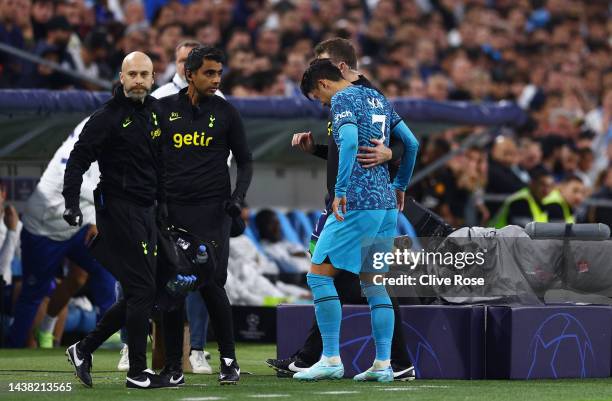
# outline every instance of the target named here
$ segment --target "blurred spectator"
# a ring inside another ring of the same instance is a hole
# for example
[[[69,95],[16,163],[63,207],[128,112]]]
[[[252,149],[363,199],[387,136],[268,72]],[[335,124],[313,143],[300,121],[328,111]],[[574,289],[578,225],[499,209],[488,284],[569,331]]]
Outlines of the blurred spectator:
[[[612,227],[612,163],[608,168],[602,171],[599,176],[596,185],[596,190],[588,200],[608,202],[606,204],[589,206],[584,217],[584,222],[595,223],[603,223]]]
[[[54,9],[53,0],[33,0],[32,4],[31,17],[31,21],[33,32],[33,38],[36,43],[46,37],[46,25],[51,18],[53,17],[54,13]]]
[[[450,75],[452,82],[452,89],[449,93],[448,99],[452,100],[469,100],[473,97],[468,88],[471,78],[474,72],[472,63],[466,57],[459,57],[453,61]]]
[[[526,172],[530,170],[538,165],[542,162],[542,152],[540,143],[531,139],[532,138],[521,138],[519,142],[520,144],[518,152],[519,154],[519,167],[522,172]],[[521,179],[523,182],[527,182],[528,178],[521,174]]]
[[[413,98],[419,99],[427,97],[426,86],[422,79],[418,77],[412,77],[408,83],[408,91],[407,96]]]
[[[305,56],[303,53],[291,52],[287,55],[283,70],[285,77],[285,96],[299,96],[301,93],[300,88],[300,84],[303,73],[307,67],[307,61]]]
[[[447,190],[446,185],[447,177],[452,176],[452,172],[446,165],[431,174],[419,183],[417,187],[411,190],[411,194],[421,201],[424,206],[432,210],[442,216],[450,216],[450,213],[447,202]],[[425,145],[423,154],[420,160],[421,168],[434,163],[449,152],[451,148],[450,144],[447,140],[440,136],[429,137]],[[417,167],[416,171],[420,170]]]
[[[445,101],[448,97],[448,80],[442,74],[437,74],[430,77],[427,81],[426,92],[428,98],[438,101]]]
[[[245,47],[236,47],[233,51],[229,53],[228,62],[228,66],[230,71],[235,73],[241,76],[248,76],[254,72],[254,68],[255,54],[253,50],[249,48]]]
[[[400,97],[407,93],[405,86],[402,80],[396,79],[390,79],[385,81],[381,82],[381,89],[384,95],[388,98],[395,98]]]
[[[310,257],[304,248],[288,241],[282,238],[281,225],[279,219],[274,211],[267,209],[263,209],[256,214],[255,221],[255,225],[260,237],[260,242],[267,256],[271,258],[277,265],[282,273],[307,273],[310,268]]]
[[[463,154],[454,158],[449,164],[451,170],[453,174],[446,176],[444,181],[446,202],[448,206],[448,210],[443,210],[443,217],[454,227],[481,225],[485,225],[490,216],[488,209],[485,205],[482,197],[486,183],[486,156],[483,150],[475,147],[472,147]]]
[[[100,31],[91,31],[85,38],[77,54],[71,54],[76,66],[76,70],[81,74],[88,77],[99,79],[105,79],[109,80],[113,78],[110,67],[106,62],[109,55],[110,44],[106,32]],[[90,90],[97,90],[102,89],[94,85],[84,82],[81,85]]]
[[[563,146],[561,150],[561,169],[560,174],[556,177],[556,181],[562,181],[566,177],[570,176],[575,175],[578,169],[578,165],[579,159],[578,151],[574,143],[570,141]]]
[[[609,159],[607,155],[607,148],[612,142],[612,87],[608,87],[605,92],[602,98],[602,102],[600,106],[592,110],[586,115],[585,122],[585,126],[596,134],[593,142],[593,147],[595,158],[594,175],[608,166]]]
[[[164,25],[159,31],[158,43],[167,60],[174,60],[175,47],[182,39],[184,35],[184,31],[182,25],[177,22],[171,22],[171,23]],[[156,82],[159,84],[164,84],[170,81],[175,73],[175,68],[174,63],[169,63],[164,71],[155,71],[158,75]]]
[[[256,245],[248,235],[244,234],[230,238],[227,287],[228,296],[233,305],[259,305],[275,303],[300,298],[306,298],[310,292],[297,286],[274,280],[279,273],[279,267],[258,250]],[[249,208],[243,206],[242,217],[244,224],[248,227]]]
[[[6,204],[7,193],[7,189],[4,183],[0,182],[0,211],[2,218],[0,225],[0,278],[4,280],[4,283],[8,285],[12,283],[13,270],[15,262],[19,263],[20,257],[20,236],[22,225],[17,212],[14,206]]]
[[[30,47],[35,44],[34,32],[32,26],[31,17],[32,7],[31,0],[17,0],[18,5],[17,12],[15,20],[15,24],[19,27],[23,35],[25,47]]]
[[[430,40],[425,39],[417,42],[416,51],[416,57],[418,65],[418,71],[422,79],[429,81],[432,76],[440,72],[440,68],[437,63],[436,50],[436,46],[434,42]]]
[[[492,222],[496,228],[501,228],[510,224],[518,225],[524,227],[527,223],[532,221],[541,222],[547,222],[548,220],[542,203],[544,199],[552,191],[554,183],[553,177],[547,169],[541,166],[538,166],[530,171],[530,182],[528,187],[521,189],[505,200]]]
[[[66,18],[61,16],[56,16],[51,19],[47,25],[47,33],[45,39],[39,42],[35,49],[35,54],[45,59],[68,69],[76,69],[76,63],[70,54],[67,50],[68,44],[72,31],[72,29]],[[66,88],[75,85],[73,79],[62,74],[54,70],[47,66],[28,63],[22,76],[22,86],[26,87],[56,89]]]
[[[256,53],[260,56],[265,56],[274,59],[278,57],[281,48],[280,45],[280,39],[278,31],[274,29],[262,29],[257,35],[255,46]]]
[[[124,3],[123,12],[124,18],[124,22],[127,27],[132,27],[136,29],[145,28],[149,27],[149,23],[145,17],[145,12],[143,4],[138,0],[130,0]]]
[[[24,49],[24,40],[23,33],[16,23],[18,12],[18,0],[0,0],[0,42],[19,49]],[[17,78],[21,76],[21,72],[22,64],[19,59],[12,57],[0,51],[0,71],[2,72],[0,80],[0,84],[10,86],[14,83]]]
[[[556,188],[552,190],[550,194],[546,196],[543,200],[544,209],[548,217],[548,222],[557,222],[574,223],[574,213],[582,204],[586,197],[586,188],[580,177],[573,175],[567,175]]]
[[[594,156],[593,152],[590,147],[577,148],[578,158],[578,165],[575,173],[582,181],[588,189],[593,189],[593,183],[591,179],[588,174],[593,168],[594,160]]]
[[[557,135],[548,135],[542,139],[541,143],[542,149],[542,164],[548,171],[553,172],[560,173],[561,157],[563,149],[566,142],[563,138]]]
[[[519,168],[519,156],[515,142],[512,138],[502,136],[498,136],[495,140],[491,152],[491,157],[489,162],[486,192],[492,194],[506,194],[515,193],[526,186],[529,178],[524,176]],[[492,214],[496,214],[501,202],[492,201],[486,204]]]
[[[226,52],[231,53],[238,48],[252,48],[252,41],[251,36],[248,30],[244,28],[236,27],[238,28],[233,29],[226,46]]]
[[[194,28],[195,38],[204,45],[211,46],[215,47],[220,45],[221,39],[221,35],[220,31],[218,27],[214,25],[206,23],[201,23]]]

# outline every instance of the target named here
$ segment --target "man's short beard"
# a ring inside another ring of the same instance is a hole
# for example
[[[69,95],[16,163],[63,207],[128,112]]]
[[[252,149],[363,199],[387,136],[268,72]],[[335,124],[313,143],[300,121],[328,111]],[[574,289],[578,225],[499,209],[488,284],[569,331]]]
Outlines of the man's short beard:
[[[144,100],[150,92],[149,90],[145,89],[144,92],[139,93],[135,93],[134,90],[131,90],[127,91],[126,96],[127,97],[132,100],[135,101],[143,102]]]

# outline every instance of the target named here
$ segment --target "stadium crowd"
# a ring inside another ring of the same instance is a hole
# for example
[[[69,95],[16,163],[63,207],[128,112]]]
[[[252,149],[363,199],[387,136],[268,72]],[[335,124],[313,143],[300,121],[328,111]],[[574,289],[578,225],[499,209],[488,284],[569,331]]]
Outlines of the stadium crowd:
[[[548,208],[545,201],[555,187],[575,220],[612,224],[612,206],[584,206],[585,199],[612,200],[612,76],[610,5],[605,1],[542,0],[424,0],[404,1],[382,0],[233,0],[166,1],[112,0],[91,3],[83,0],[0,0],[0,41],[93,78],[115,81],[124,56],[139,49],[151,56],[155,67],[157,88],[171,81],[175,73],[175,47],[182,39],[193,38],[202,43],[223,48],[228,58],[220,90],[228,96],[300,96],[299,83],[317,42],[337,35],[351,40],[358,50],[358,69],[390,98],[401,97],[475,102],[513,100],[530,115],[527,123],[520,128],[506,128],[485,147],[473,147],[458,155],[411,189],[411,194],[454,226],[484,225],[519,222],[512,217],[537,217],[524,197],[526,207],[508,204],[508,195],[525,189],[556,219],[568,221],[566,213]],[[0,88],[101,89],[94,83],[72,79],[43,65],[36,65],[0,52]],[[423,139],[417,172],[457,148],[464,138],[484,131],[483,127],[459,127]],[[301,297],[299,290],[282,283],[276,295]],[[276,270],[269,260],[259,261],[254,251],[253,269]],[[233,265],[230,258],[230,273],[237,277],[246,276],[243,262]],[[230,286],[230,293],[253,304],[248,292]],[[296,253],[281,249],[293,258]],[[273,250],[274,241],[265,246]],[[303,270],[299,261],[295,270]]]
[[[455,225],[486,223],[495,213],[500,203],[481,201],[480,193],[509,194],[525,186],[529,180],[528,170],[541,163],[552,170],[556,182],[571,174],[579,176],[585,184],[585,192],[609,197],[604,171],[608,165],[612,109],[612,74],[610,54],[612,32],[609,3],[565,0],[429,0],[407,1],[379,0],[283,0],[167,1],[112,0],[93,4],[80,0],[1,0],[0,41],[27,50],[93,78],[116,79],[122,57],[135,50],[145,51],[154,60],[157,87],[169,82],[175,74],[175,45],[183,38],[192,37],[204,44],[221,47],[229,55],[221,91],[230,96],[299,96],[299,81],[317,42],[335,36],[349,38],[358,50],[358,69],[389,97],[427,98],[439,101],[452,100],[483,101],[512,100],[530,113],[529,124],[505,134],[509,137],[485,151],[474,150],[456,158],[423,184],[414,194]],[[0,87],[65,88],[76,87],[96,89],[95,84],[68,78],[44,66],[31,64],[3,54]],[[419,161],[424,165],[455,146],[475,128],[446,131],[428,146]],[[472,199],[476,207],[463,211],[464,200]]]

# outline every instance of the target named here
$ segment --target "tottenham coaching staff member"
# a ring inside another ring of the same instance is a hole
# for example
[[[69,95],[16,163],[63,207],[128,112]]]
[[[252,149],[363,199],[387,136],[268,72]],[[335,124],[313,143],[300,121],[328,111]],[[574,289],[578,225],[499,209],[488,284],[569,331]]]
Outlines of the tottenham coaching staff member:
[[[132,388],[151,388],[176,386],[147,368],[146,355],[148,323],[155,297],[155,283],[157,246],[154,201],[163,199],[163,188],[160,132],[158,117],[153,108],[154,99],[148,95],[153,83],[153,66],[149,56],[140,52],[133,52],[126,56],[122,64],[120,79],[122,85],[117,88],[112,98],[91,116],[69,158],[65,172],[63,193],[66,208],[64,219],[71,225],[82,224],[82,214],[79,208],[79,196],[83,174],[94,160],[98,161],[101,174],[99,185],[94,193],[97,223],[99,234],[92,247],[93,255],[119,280],[124,292],[124,298],[113,305],[106,313],[93,331],[80,341],[69,347],[66,352],[81,382],[87,386],[92,387],[91,374],[92,354],[108,337],[125,325],[128,333],[129,357],[130,368],[127,375],[126,386]]]
[[[224,58],[223,52],[215,48],[200,46],[191,50],[185,63],[185,70],[188,86],[176,94],[158,100],[165,158],[168,222],[174,226],[184,228],[204,240],[213,241],[217,244],[216,253],[218,257],[214,277],[199,290],[206,304],[218,343],[221,362],[219,380],[220,384],[237,384],[241,372],[236,360],[231,306],[224,288],[227,277],[231,218],[240,214],[240,204],[244,198],[252,178],[252,160],[240,115],[230,103],[215,94],[220,84]],[[163,373],[169,373],[171,382],[182,381],[181,362],[183,332],[182,315],[164,316],[164,328],[167,359]],[[230,149],[233,154],[237,165],[237,176],[235,188],[232,193],[227,160]]]

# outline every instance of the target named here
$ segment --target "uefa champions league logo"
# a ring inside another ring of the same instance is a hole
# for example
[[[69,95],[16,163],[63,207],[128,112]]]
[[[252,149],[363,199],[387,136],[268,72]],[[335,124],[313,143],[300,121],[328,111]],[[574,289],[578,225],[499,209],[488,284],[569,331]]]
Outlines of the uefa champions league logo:
[[[363,328],[363,333],[359,332],[352,332],[349,340],[340,344],[341,353],[354,354],[350,361],[350,365],[353,370],[358,373],[363,371],[371,365],[374,352],[374,339],[371,333],[370,312],[364,312],[354,313],[343,317],[342,322],[342,327],[347,327],[348,320],[353,320],[351,327],[356,327]],[[437,354],[430,343],[415,327],[404,321],[402,321],[406,343],[406,347],[412,363],[415,369],[415,374],[417,378],[421,378],[424,368],[430,377],[442,377],[442,368]],[[360,321],[356,325],[355,320]]]
[[[572,315],[568,313],[556,313],[544,320],[536,331],[530,343],[528,360],[531,361],[526,379],[535,378],[537,371],[543,372],[548,370],[553,378],[557,378],[565,376],[569,376],[585,378],[594,369],[595,355],[589,335],[582,324]],[[562,372],[557,371],[562,368]]]

